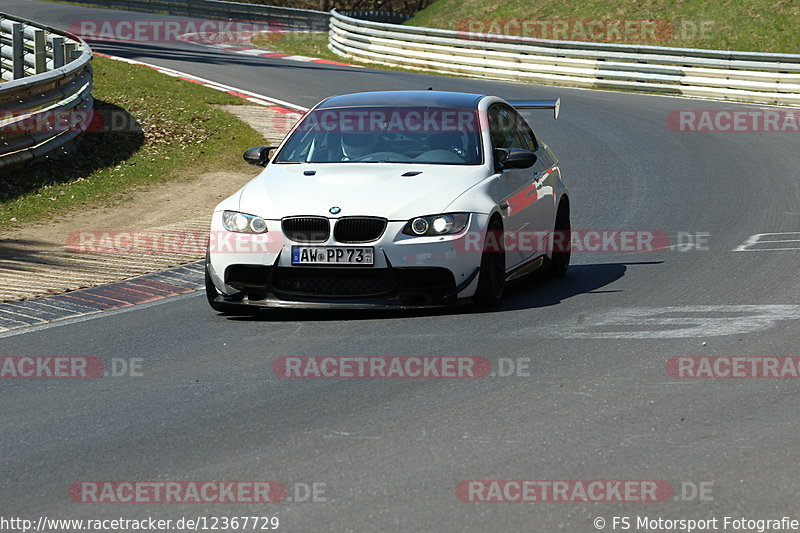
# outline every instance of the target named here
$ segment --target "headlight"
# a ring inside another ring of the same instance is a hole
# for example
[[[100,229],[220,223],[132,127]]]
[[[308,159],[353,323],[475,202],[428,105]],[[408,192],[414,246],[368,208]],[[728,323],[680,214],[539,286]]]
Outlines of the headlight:
[[[262,218],[257,216],[231,211],[224,211],[222,217],[223,227],[228,231],[240,233],[263,233],[267,231],[267,222]]]
[[[462,231],[466,226],[469,220],[469,214],[465,213],[456,213],[452,214],[446,214],[427,216],[415,218],[409,221],[403,229],[404,234],[415,236],[434,236],[452,234],[456,234]]]

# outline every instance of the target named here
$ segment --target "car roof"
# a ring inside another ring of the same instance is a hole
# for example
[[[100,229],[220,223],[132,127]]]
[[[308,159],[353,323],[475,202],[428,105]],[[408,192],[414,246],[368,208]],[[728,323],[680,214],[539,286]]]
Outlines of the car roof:
[[[319,105],[318,109],[345,107],[382,107],[386,106],[415,107],[437,107],[467,109],[476,109],[479,101],[486,95],[467,93],[424,90],[410,90],[408,91],[385,91],[363,92],[330,97]]]

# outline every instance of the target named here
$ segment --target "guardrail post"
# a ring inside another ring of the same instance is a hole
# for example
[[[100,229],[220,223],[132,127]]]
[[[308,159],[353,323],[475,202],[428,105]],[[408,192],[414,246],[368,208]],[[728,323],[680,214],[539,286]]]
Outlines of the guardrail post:
[[[33,40],[34,50],[34,70],[35,74],[45,73],[47,69],[46,31],[42,29],[33,29],[34,36]]]
[[[64,46],[65,60],[67,64],[72,62],[75,58],[75,52],[77,49],[77,43],[71,42],[67,42]]]
[[[25,52],[24,43],[24,26],[22,23],[14,22],[11,26],[12,54],[12,79],[18,79],[23,78],[25,74],[25,69],[24,56]]]
[[[53,37],[52,40],[53,68],[56,69],[63,67],[66,63],[65,44],[65,37]]]

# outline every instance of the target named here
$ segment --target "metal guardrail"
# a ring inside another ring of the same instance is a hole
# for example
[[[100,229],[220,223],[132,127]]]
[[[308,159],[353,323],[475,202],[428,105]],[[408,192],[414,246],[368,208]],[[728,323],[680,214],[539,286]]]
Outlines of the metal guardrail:
[[[412,15],[405,13],[377,10],[340,10],[339,13],[348,17],[376,22],[396,24],[401,24],[412,18]]]
[[[302,29],[312,31],[328,31],[330,14],[322,11],[280,7],[267,5],[242,3],[219,0],[79,0],[85,4],[96,5],[106,8],[115,8],[133,11],[166,13],[170,15],[187,17],[245,21],[257,23],[272,23],[282,29]]]
[[[88,126],[91,120],[93,103],[91,92],[92,87],[91,50],[86,43],[75,37],[39,24],[0,13],[0,136],[0,174],[9,168],[62,153]]]
[[[784,105],[800,105],[800,55],[673,48],[638,45],[544,40],[520,37],[496,36],[474,36],[465,32],[380,23],[351,18],[333,10],[331,16],[329,47],[337,55],[371,62],[444,73],[454,73],[485,78],[593,88],[633,90],[677,95]]]

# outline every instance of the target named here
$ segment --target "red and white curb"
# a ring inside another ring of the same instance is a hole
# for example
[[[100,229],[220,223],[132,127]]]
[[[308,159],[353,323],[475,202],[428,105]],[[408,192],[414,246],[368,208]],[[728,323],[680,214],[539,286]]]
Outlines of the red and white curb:
[[[46,323],[64,320],[156,301],[171,297],[194,292],[204,288],[205,261],[198,261],[170,269],[100,286],[82,289],[61,294],[22,301],[0,303],[0,338],[5,333],[15,329],[42,325]]]
[[[61,294],[11,302],[0,303],[0,337],[13,330],[79,317],[146,303],[193,292],[203,288],[204,262],[201,260],[173,268],[99,286],[70,291]],[[150,68],[166,75],[221,91],[259,105],[265,106],[276,112],[300,116],[308,109],[292,103],[229,86],[175,70],[130,59],[95,53],[99,56],[113,60]]]
[[[188,33],[179,36],[179,39],[183,41],[210,47],[228,52],[251,56],[280,59],[303,62],[359,68],[363,67],[346,63],[324,59],[283,53],[270,51],[252,45],[248,42],[240,42],[232,43],[220,42],[219,34],[211,33]],[[248,32],[247,38],[251,39],[259,34],[274,33],[283,34],[292,32],[278,31],[259,31],[257,32]]]

